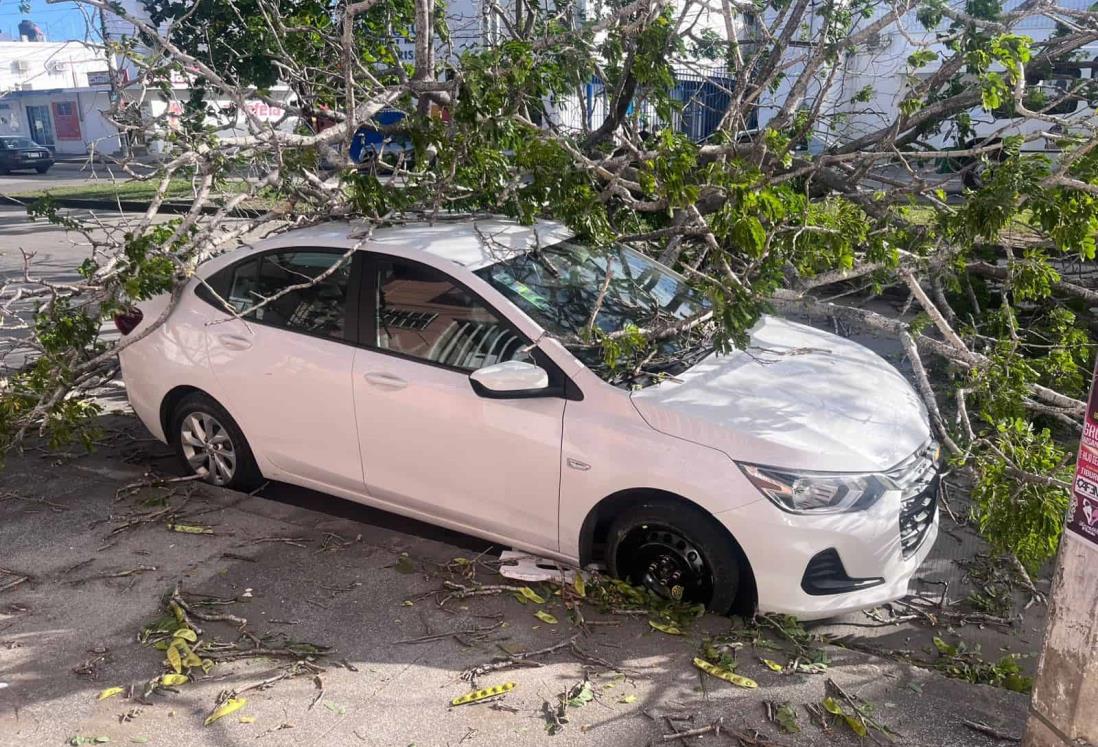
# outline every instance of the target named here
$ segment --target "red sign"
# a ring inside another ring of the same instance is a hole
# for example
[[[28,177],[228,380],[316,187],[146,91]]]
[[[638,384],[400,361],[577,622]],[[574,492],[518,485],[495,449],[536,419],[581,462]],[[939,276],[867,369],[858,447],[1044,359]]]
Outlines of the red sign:
[[[1071,510],[1068,519],[1067,529],[1098,545],[1098,365],[1096,365],[1087,407],[1073,485]]]

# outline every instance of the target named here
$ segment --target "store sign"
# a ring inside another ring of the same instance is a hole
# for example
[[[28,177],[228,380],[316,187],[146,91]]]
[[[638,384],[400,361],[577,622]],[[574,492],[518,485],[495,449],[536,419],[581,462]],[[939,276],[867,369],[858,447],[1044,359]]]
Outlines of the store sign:
[[[1089,396],[1073,485],[1071,510],[1068,519],[1067,529],[1098,545],[1098,365],[1096,367]]]
[[[97,72],[87,72],[88,85],[91,87],[98,86],[110,86],[110,75],[108,71],[99,71]]]

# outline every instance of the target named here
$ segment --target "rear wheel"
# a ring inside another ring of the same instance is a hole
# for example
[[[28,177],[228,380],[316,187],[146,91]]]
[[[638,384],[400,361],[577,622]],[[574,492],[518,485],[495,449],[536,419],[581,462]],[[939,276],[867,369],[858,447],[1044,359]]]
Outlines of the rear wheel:
[[[215,485],[249,491],[259,485],[262,478],[250,448],[239,426],[221,405],[207,395],[195,392],[184,397],[175,408],[172,419],[172,435],[178,456],[187,472]]]
[[[49,170],[50,166],[36,166],[35,171],[39,174],[45,174]]]
[[[695,604],[700,603],[717,614],[726,614],[731,610],[739,589],[740,566],[734,543],[712,517],[693,506],[660,499],[653,499],[632,507],[614,520],[608,532],[607,561],[611,574],[634,585],[644,587],[664,598]]]

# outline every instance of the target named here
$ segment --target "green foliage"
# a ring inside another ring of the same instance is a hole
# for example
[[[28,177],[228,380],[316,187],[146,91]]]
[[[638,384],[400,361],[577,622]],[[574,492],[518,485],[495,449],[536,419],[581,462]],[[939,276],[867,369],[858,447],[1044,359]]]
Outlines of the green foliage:
[[[1015,692],[1026,693],[1031,691],[1033,683],[1031,678],[1024,675],[1020,667],[1018,654],[1006,654],[996,662],[988,662],[982,657],[979,645],[969,648],[963,640],[953,645],[936,636],[933,641],[939,657],[934,667],[947,676],[965,681],[1004,688]]]
[[[973,516],[981,533],[997,551],[1013,553],[1032,574],[1056,552],[1069,499],[1068,492],[1063,488],[1022,480],[1015,470],[1066,480],[1070,479],[1069,454],[1053,440],[1048,428],[1037,430],[1032,423],[1022,417],[995,420],[995,432],[988,435],[990,446],[977,452],[973,461],[978,477],[973,492]]]

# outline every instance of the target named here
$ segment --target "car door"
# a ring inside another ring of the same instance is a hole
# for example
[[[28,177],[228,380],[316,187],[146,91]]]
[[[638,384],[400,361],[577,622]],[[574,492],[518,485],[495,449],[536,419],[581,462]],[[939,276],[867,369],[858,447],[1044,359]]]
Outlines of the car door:
[[[365,479],[369,495],[463,527],[470,532],[507,538],[527,546],[556,551],[562,426],[565,400],[559,396],[507,399],[483,398],[474,392],[468,375],[477,368],[530,355],[530,343],[499,314],[450,275],[426,264],[377,254],[367,263],[362,285],[364,315],[362,346],[355,356],[353,382]]]
[[[352,280],[358,270],[355,262],[338,250],[286,248],[252,256],[216,274],[205,297],[215,305],[220,294],[236,312],[253,309],[240,319],[229,315],[206,326],[210,364],[221,389],[216,396],[239,423],[266,474],[280,479],[283,473],[317,488],[334,487],[361,493],[363,484],[351,383],[358,315],[348,313],[358,295]]]

